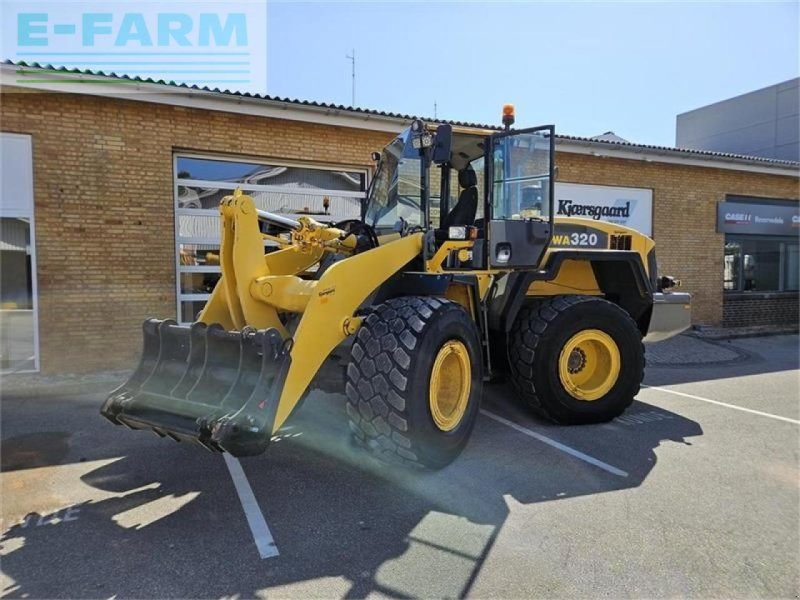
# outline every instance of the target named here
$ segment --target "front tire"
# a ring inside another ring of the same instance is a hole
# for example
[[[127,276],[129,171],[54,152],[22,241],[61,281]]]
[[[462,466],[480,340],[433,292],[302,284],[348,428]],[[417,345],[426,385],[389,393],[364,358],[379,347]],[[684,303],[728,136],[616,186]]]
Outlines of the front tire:
[[[465,446],[477,419],[482,385],[482,358],[478,331],[472,319],[462,306],[445,298],[408,296],[391,299],[375,308],[364,320],[352,345],[346,385],[347,411],[354,435],[361,444],[384,460],[435,469],[444,467],[457,457]]]
[[[644,372],[645,360],[641,334],[635,322],[622,308],[602,298],[576,295],[555,297],[530,303],[521,309],[511,334],[509,353],[511,379],[519,397],[526,406],[541,416],[560,424],[586,424],[606,422],[620,415],[628,408],[639,391]]]

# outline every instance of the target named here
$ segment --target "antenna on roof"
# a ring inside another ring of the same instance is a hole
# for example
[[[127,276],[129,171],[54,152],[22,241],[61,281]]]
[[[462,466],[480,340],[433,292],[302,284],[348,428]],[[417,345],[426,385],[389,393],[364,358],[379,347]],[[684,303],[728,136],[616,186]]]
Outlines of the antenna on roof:
[[[437,111],[437,103],[438,102],[434,101],[434,118],[435,120],[438,118]]]
[[[356,76],[355,64],[356,57],[354,48],[351,55],[346,55],[346,58],[351,61],[352,71],[352,93],[351,106],[355,108],[356,102],[355,98],[356,80]]]

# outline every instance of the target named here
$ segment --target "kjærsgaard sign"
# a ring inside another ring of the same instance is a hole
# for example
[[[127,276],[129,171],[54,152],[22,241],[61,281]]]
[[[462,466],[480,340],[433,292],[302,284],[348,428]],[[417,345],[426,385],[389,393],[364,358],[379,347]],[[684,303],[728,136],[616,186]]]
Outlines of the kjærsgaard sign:
[[[234,2],[217,2],[186,0],[156,0],[87,2],[82,0],[35,1],[3,0],[2,41],[2,57],[13,61],[120,75],[261,94],[266,94],[266,0],[238,0]],[[54,69],[47,80],[62,78],[64,84],[74,83],[74,79]],[[24,84],[26,80],[22,75],[18,83]],[[120,86],[130,83],[119,79]]]
[[[641,188],[631,188],[565,183],[556,182],[555,187],[555,216],[579,217],[605,221],[627,226],[637,230],[646,235],[652,235],[652,190]]]

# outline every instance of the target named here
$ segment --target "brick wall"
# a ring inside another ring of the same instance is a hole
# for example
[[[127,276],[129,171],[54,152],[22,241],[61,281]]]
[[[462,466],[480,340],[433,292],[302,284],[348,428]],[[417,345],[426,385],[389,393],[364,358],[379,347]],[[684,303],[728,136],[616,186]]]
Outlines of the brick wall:
[[[388,141],[390,134],[96,97],[3,89],[0,116],[3,131],[32,135],[38,272],[41,368],[46,373],[133,367],[140,350],[142,319],[153,316],[176,317],[173,176],[173,151],[184,150],[236,154],[353,166],[372,166],[370,154]]]
[[[723,303],[723,327],[737,327],[782,324],[789,325],[798,323],[800,319],[799,313],[798,292],[790,293],[758,294],[754,293],[742,294],[726,294]]]
[[[662,273],[672,275],[682,281],[682,290],[693,293],[693,319],[696,324],[721,325],[723,318],[723,272],[724,234],[716,233],[716,204],[728,194],[783,198],[798,198],[798,179],[793,177],[650,162],[625,160],[574,154],[558,153],[559,181],[603,185],[649,188],[653,190],[653,234],[659,266]]]
[[[371,166],[370,153],[388,142],[392,134],[115,99],[4,88],[0,110],[3,131],[32,134],[39,294],[41,369],[47,373],[131,367],[140,350],[140,322],[148,316],[176,316],[172,153],[176,150],[235,154],[270,159],[317,162],[345,166]],[[662,270],[682,279],[687,290],[695,294],[694,316],[698,323],[720,324],[723,318],[722,299],[723,236],[715,233],[715,206],[726,193],[790,198],[797,197],[797,178],[558,153],[559,181],[652,188],[654,200],[654,231]]]

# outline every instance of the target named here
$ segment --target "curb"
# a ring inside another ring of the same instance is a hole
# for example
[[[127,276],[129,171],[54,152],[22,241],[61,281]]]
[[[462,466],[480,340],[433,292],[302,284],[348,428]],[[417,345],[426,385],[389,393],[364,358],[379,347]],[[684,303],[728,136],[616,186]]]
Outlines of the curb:
[[[753,355],[745,350],[729,343],[723,343],[726,338],[720,339],[698,336],[690,332],[686,332],[670,339],[675,340],[682,337],[688,340],[693,340],[694,344],[705,344],[711,347],[716,347],[734,355],[728,358],[720,358],[715,360],[691,361],[681,360],[685,358],[676,350],[669,352],[663,362],[651,357],[647,357],[647,367],[668,369],[673,368],[696,368],[715,367],[734,364],[754,359]],[[670,340],[655,343],[655,345],[662,343],[669,344]]]
[[[660,362],[650,359],[647,360],[647,368],[662,369],[675,369],[698,368],[726,366],[753,360],[755,356],[739,348],[719,345],[718,340],[696,338],[706,343],[723,347],[728,350],[734,352],[737,356],[727,359],[702,362]]]
[[[83,376],[66,375],[62,376],[43,376],[35,374],[22,374],[3,377],[0,381],[0,396],[4,399],[16,398],[23,399],[85,394],[94,394],[104,392],[109,392],[123,383],[133,371],[115,371]]]
[[[704,331],[702,330],[694,330],[686,332],[685,334],[704,341],[716,341],[747,338],[764,337],[779,335],[795,335],[800,333],[800,326],[794,325],[793,326],[781,327],[747,328],[734,328]]]

